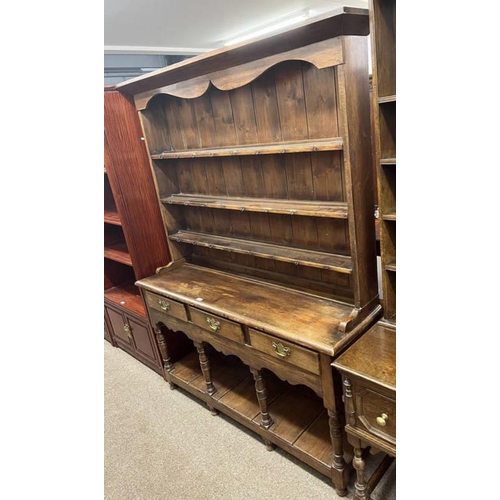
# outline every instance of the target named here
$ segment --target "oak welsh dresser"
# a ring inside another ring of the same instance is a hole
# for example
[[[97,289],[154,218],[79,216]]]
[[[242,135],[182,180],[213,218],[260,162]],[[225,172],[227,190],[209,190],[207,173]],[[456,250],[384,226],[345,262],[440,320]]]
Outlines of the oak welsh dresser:
[[[379,319],[381,312],[377,285],[367,40],[369,21],[367,10],[344,8],[334,14],[313,19],[295,28],[264,38],[207,53],[117,85],[119,91],[132,95],[142,123],[173,263],[138,281],[163,359],[164,376],[172,388],[179,386],[206,403],[213,413],[221,411],[262,436],[269,449],[277,445],[332,479],[338,495],[347,494],[350,455],[344,451],[344,413],[341,378],[330,363]],[[163,334],[166,328],[192,341],[193,351],[172,363],[169,338]]]

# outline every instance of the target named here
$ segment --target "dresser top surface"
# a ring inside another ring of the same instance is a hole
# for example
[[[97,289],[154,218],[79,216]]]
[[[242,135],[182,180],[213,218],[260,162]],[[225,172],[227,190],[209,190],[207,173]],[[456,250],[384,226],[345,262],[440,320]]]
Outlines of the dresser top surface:
[[[340,370],[385,386],[395,391],[396,389],[396,327],[381,321],[380,321],[373,326],[341,355],[336,360],[332,365]]]
[[[137,285],[147,290],[175,299],[211,313],[216,314],[300,344],[326,354],[334,355],[336,344],[346,336],[338,330],[340,323],[348,318],[353,310],[352,306],[302,293],[279,286],[191,264],[185,264],[172,270],[166,269],[159,274],[138,281]]]

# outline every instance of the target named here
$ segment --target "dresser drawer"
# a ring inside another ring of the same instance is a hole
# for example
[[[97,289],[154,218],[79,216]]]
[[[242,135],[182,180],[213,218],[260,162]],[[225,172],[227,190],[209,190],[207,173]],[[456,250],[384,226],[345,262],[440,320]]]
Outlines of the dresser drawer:
[[[187,317],[184,305],[183,304],[149,292],[144,293],[147,305],[151,308],[169,315],[182,320],[187,321]]]
[[[275,337],[271,336],[250,328],[249,330],[250,342],[253,348],[286,362],[318,375],[320,374],[319,363],[319,355],[315,352]]]
[[[360,422],[368,431],[395,444],[396,436],[396,401],[365,387],[358,386],[355,393],[356,409],[356,415]]]
[[[189,307],[192,322],[199,327],[239,343],[244,344],[244,337],[241,325],[232,321],[220,317],[194,308]]]

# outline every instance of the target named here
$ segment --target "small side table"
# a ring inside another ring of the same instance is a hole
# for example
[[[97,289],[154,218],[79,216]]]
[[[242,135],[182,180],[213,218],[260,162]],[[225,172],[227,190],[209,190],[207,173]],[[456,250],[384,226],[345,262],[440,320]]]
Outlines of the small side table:
[[[395,325],[382,319],[368,331],[331,364],[342,374],[346,419],[345,428],[349,442],[354,448],[353,466],[356,470],[355,495],[353,500],[369,500],[371,493],[396,457],[396,329]],[[369,447],[372,454],[383,452],[387,454],[371,477],[366,482],[364,473],[365,465],[363,451]]]

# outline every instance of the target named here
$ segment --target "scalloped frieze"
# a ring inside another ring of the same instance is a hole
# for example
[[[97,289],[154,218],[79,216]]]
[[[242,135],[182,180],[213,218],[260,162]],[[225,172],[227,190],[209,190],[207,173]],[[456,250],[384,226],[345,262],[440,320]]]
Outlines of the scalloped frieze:
[[[137,110],[144,110],[155,95],[164,94],[190,99],[202,96],[211,85],[222,91],[232,90],[248,84],[255,80],[267,70],[280,63],[291,60],[301,60],[309,63],[320,69],[338,65],[343,63],[342,37],[322,41],[314,44],[278,54],[209,74],[135,95],[135,102]]]

